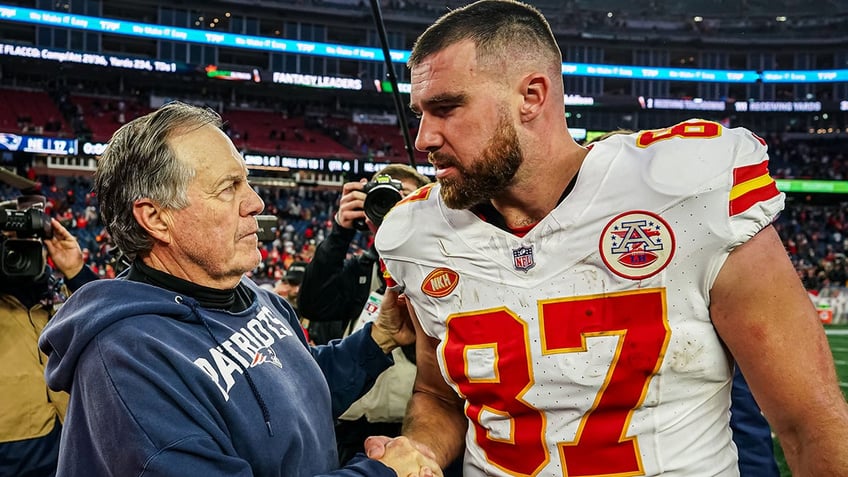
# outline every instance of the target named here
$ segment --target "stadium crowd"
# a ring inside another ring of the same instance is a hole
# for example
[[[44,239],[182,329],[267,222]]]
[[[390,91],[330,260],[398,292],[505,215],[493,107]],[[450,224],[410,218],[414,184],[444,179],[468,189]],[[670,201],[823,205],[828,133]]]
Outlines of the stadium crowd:
[[[331,217],[338,199],[338,192],[316,190],[302,187],[294,190],[277,189],[259,191],[266,205],[265,213],[278,216],[278,223],[275,240],[262,245],[263,261],[253,273],[253,278],[259,283],[272,283],[281,278],[289,264],[294,261],[309,261],[316,245],[322,241],[331,226]],[[108,234],[99,218],[96,196],[92,192],[91,179],[82,176],[68,177],[40,177],[40,193],[47,197],[46,213],[60,220],[77,238],[87,263],[100,277],[111,278],[120,272],[121,266]],[[20,195],[19,191],[3,183],[0,187],[0,201],[14,199]],[[366,240],[364,236],[353,243],[351,254],[359,253]]]
[[[815,292],[827,286],[841,287],[848,286],[848,261],[845,256],[848,243],[847,201],[824,204],[804,196],[792,198],[776,225],[799,275],[808,289]],[[315,248],[327,235],[332,226],[332,218],[338,205],[339,191],[299,187],[292,189],[265,189],[259,191],[266,205],[265,213],[279,217],[276,238],[262,246],[263,261],[253,273],[253,278],[260,283],[274,283],[282,277],[289,264],[294,261],[310,261]],[[113,253],[108,234],[99,219],[97,201],[93,194],[90,179],[85,177],[35,176],[29,171],[30,178],[39,181],[41,192],[48,198],[47,213],[61,220],[78,239],[89,265],[102,277],[114,277],[120,268]],[[810,141],[782,141],[776,136],[770,138],[771,150],[770,170],[776,178],[791,178],[845,180],[846,170],[845,155],[832,142]],[[349,255],[357,255],[369,246],[370,235],[360,233],[352,243]],[[20,191],[2,184],[2,200],[16,198]]]
[[[842,33],[848,20],[844,4],[837,2],[796,2],[791,0],[773,1],[754,0],[710,2],[709,8],[698,8],[684,2],[673,4],[653,0],[644,2],[613,1],[600,3],[587,0],[540,0],[533,3],[549,16],[553,29],[566,34],[586,32],[686,38],[703,38],[751,35],[764,38],[811,37],[825,38]],[[462,0],[383,0],[380,7],[388,13],[397,14],[428,20],[443,13],[447,9],[454,9],[464,4]],[[289,0],[288,4],[363,11],[370,9],[369,2],[361,0]],[[824,8],[828,9],[829,15],[821,14]],[[786,15],[781,20],[775,18],[780,15]]]

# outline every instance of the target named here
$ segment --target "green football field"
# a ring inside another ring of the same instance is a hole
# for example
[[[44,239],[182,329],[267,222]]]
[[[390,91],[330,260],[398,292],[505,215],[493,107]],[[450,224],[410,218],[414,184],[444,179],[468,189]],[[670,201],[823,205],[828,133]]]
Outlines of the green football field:
[[[843,392],[848,398],[848,326],[843,325],[825,327],[833,355],[840,383]],[[778,463],[780,467],[781,477],[789,477],[792,475],[784,461],[782,452],[777,441],[775,446]]]

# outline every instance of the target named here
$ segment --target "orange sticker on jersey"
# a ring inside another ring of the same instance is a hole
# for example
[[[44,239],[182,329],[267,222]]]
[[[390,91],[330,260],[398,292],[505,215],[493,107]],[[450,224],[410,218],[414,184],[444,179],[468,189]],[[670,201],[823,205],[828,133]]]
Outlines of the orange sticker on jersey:
[[[436,298],[444,297],[450,294],[458,285],[459,277],[458,273],[450,269],[441,267],[434,270],[429,274],[425,278],[421,286],[421,290],[427,295]]]

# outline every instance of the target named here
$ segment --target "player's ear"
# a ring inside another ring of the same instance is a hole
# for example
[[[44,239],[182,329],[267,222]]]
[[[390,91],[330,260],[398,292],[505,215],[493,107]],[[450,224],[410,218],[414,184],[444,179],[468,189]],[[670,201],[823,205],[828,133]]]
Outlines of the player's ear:
[[[137,223],[149,233],[152,238],[166,243],[170,243],[170,226],[172,222],[170,214],[154,201],[148,198],[142,198],[137,200],[133,204],[133,214]]]
[[[523,97],[520,113],[522,121],[530,121],[536,118],[542,111],[548,95],[551,90],[549,77],[539,72],[526,75],[521,84],[521,90]]]

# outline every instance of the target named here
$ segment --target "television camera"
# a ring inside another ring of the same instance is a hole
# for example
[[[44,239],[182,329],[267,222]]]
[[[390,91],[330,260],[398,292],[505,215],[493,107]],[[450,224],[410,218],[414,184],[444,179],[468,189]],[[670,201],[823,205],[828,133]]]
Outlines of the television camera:
[[[31,207],[25,210],[0,209],[0,268],[0,282],[25,281],[33,280],[41,276],[45,269],[46,264],[42,239],[47,238],[52,238],[52,227],[50,218],[42,209]]]

